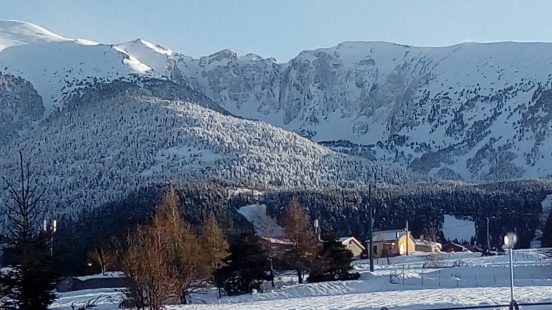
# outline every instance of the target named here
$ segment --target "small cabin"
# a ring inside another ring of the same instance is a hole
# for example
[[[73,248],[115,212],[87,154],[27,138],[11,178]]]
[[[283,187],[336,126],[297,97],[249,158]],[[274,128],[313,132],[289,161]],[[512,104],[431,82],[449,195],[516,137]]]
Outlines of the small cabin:
[[[372,257],[376,258],[404,255],[415,251],[415,241],[410,232],[407,233],[405,229],[394,229],[396,230],[374,231],[373,234],[373,242]]]
[[[363,246],[361,242],[354,237],[350,236],[352,237],[343,237],[339,239],[339,243],[340,241],[346,249],[350,251],[353,255],[353,259],[359,259],[364,251],[365,251],[365,247]]]
[[[415,242],[415,250],[419,252],[438,253],[442,252],[442,247],[441,243],[437,242],[432,242],[434,241],[416,239]]]
[[[260,237],[262,241],[263,246],[268,250],[272,251],[275,253],[283,253],[287,251],[292,248],[293,248],[294,244],[288,240],[271,237]]]
[[[442,246],[442,251],[450,253],[451,252],[470,252],[469,249],[462,245],[454,243],[447,243]]]

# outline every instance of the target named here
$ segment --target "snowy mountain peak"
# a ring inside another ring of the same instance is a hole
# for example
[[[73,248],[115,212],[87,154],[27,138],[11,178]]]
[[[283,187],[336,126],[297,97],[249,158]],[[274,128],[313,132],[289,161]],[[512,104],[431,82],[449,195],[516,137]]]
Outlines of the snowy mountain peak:
[[[123,49],[116,46],[101,44],[83,39],[67,39],[38,26],[28,23],[13,21],[0,21],[0,72],[22,78],[30,82],[42,98],[46,115],[62,105],[64,100],[77,91],[100,82],[106,83],[121,78],[131,78],[136,75],[158,77],[160,73],[154,72],[156,68],[143,63],[138,59],[148,53],[130,53]],[[160,46],[142,40],[132,46],[132,51],[142,50],[164,56],[173,52]]]
[[[120,79],[134,81],[136,77],[162,79],[204,95],[228,112],[249,119],[261,120],[330,146],[336,150],[402,165],[424,174],[446,178],[470,180],[550,176],[552,171],[549,164],[552,147],[552,135],[548,129],[552,124],[552,78],[552,43],[466,43],[445,47],[414,47],[385,42],[345,42],[333,47],[304,51],[286,63],[278,63],[273,59],[251,54],[240,56],[227,49],[199,58],[188,57],[160,45],[141,39],[114,45],[99,44],[83,40],[69,40],[31,24],[16,22],[0,22],[0,47],[11,47],[0,50],[0,72],[25,79],[31,83],[43,101],[45,115],[63,105],[68,98],[86,88]],[[29,103],[35,109],[36,98],[30,95]],[[18,82],[20,88],[28,89],[28,85]],[[49,44],[29,44],[34,42],[49,42]]]
[[[56,42],[68,40],[39,26],[31,23],[16,21],[0,21],[0,51],[9,47],[26,44],[37,43]]]
[[[222,50],[214,53],[206,57],[202,57],[202,59],[206,59],[208,64],[214,63],[214,62],[235,61],[237,60],[237,54],[233,51],[228,49],[224,49]]]
[[[126,51],[130,54],[139,54],[139,51],[144,51],[153,52],[169,56],[173,54],[173,51],[161,45],[157,44],[139,38],[132,41],[119,44],[116,44],[115,47],[119,48]]]

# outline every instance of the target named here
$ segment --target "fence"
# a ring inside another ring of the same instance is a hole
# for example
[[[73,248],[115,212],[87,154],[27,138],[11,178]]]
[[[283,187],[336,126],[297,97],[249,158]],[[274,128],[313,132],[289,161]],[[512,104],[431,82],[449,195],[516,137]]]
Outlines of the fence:
[[[510,309],[510,306],[506,304],[499,304],[495,305],[491,305],[469,306],[451,307],[443,308],[434,308],[431,310],[466,310],[489,309]],[[540,302],[538,303],[518,303],[519,309],[536,310],[548,309],[552,309],[552,302]]]
[[[488,275],[482,274],[467,274],[459,272],[446,272],[439,270],[433,272],[414,274],[416,273],[402,272],[395,270],[395,273],[391,272],[389,278],[390,283],[395,284],[414,286],[443,287],[447,288],[462,287],[477,287],[500,286],[510,286],[510,277],[508,273],[502,274],[492,274]],[[545,274],[535,273],[525,277],[515,276],[514,283],[516,285],[531,284],[529,285],[549,284],[552,277],[551,273]]]

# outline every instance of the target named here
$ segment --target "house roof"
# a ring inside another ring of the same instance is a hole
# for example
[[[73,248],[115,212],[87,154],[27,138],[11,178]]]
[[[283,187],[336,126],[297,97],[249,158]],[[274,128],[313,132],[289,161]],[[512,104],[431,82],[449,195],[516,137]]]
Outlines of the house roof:
[[[293,245],[293,243],[288,240],[278,239],[279,238],[265,237],[261,237],[261,239],[263,239],[273,244],[289,245]]]
[[[466,247],[462,245],[455,243],[450,242],[445,244],[444,243],[443,248],[448,247],[446,248],[452,247],[460,249],[463,251],[468,251],[470,250]]]
[[[426,240],[422,240],[416,239],[415,242],[416,245],[425,246],[435,246],[442,247],[441,243]]]
[[[358,245],[363,251],[365,249],[361,242],[354,237],[350,236],[351,237],[343,237],[339,238],[339,241],[343,244],[345,244],[351,241]]]
[[[387,241],[396,240],[401,237],[405,234],[405,229],[393,229],[395,230],[391,230],[375,231],[373,233],[373,240],[376,241]]]

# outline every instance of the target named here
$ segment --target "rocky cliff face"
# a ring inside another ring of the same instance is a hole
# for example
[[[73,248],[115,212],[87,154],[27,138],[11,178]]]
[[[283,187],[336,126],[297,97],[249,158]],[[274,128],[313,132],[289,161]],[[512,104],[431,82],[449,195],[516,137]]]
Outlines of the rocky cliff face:
[[[142,85],[147,80],[165,80],[171,83],[148,88],[153,95],[160,98],[178,97],[176,88],[191,89],[211,108],[246,118],[263,121],[296,133],[344,153],[400,165],[426,175],[449,179],[486,180],[545,177],[551,175],[552,139],[549,134],[552,100],[552,43],[514,43],[508,42],[484,44],[467,43],[449,47],[423,48],[380,42],[345,42],[335,47],[302,52],[288,63],[279,63],[272,59],[251,54],[240,56],[229,50],[198,58],[188,57],[156,44],[141,40],[112,45],[63,38],[37,26],[18,22],[0,23],[0,35],[9,39],[0,49],[0,71],[25,78],[36,88],[45,108],[44,118],[90,88],[121,81]],[[19,121],[2,121],[9,136],[26,126]]]
[[[547,164],[552,154],[552,140],[549,135],[551,100],[552,44],[524,43],[465,44],[442,48],[420,48],[384,43],[347,42],[332,48],[303,52],[284,65],[254,55],[238,56],[229,51],[222,51],[211,56],[194,59],[176,54],[180,80],[206,95],[234,114],[265,121],[292,131],[345,152],[364,155],[370,158],[397,163],[422,173],[450,179],[483,180],[549,176],[552,170]],[[350,142],[346,148],[341,140]]]

